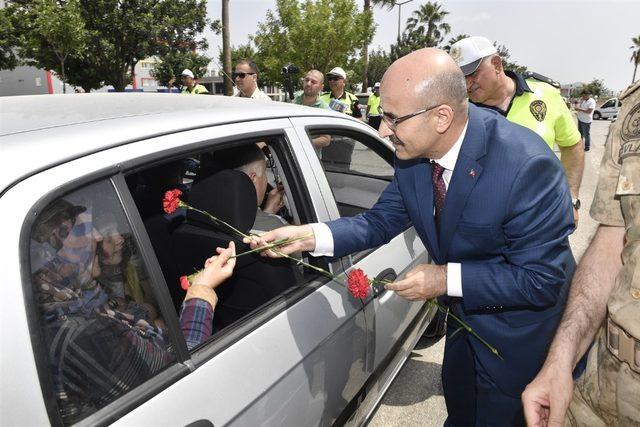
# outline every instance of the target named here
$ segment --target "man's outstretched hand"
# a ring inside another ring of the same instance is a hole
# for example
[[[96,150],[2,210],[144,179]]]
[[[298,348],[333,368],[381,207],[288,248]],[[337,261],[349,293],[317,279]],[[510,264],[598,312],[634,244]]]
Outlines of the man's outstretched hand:
[[[250,245],[251,249],[267,246],[281,240],[294,239],[304,236],[309,236],[303,239],[295,241],[289,244],[278,247],[277,251],[287,255],[298,252],[306,252],[315,250],[316,242],[311,225],[302,225],[300,226],[288,226],[275,229],[258,236],[253,235],[248,238],[243,239],[243,242]],[[281,257],[273,250],[264,250],[261,255],[276,258]]]

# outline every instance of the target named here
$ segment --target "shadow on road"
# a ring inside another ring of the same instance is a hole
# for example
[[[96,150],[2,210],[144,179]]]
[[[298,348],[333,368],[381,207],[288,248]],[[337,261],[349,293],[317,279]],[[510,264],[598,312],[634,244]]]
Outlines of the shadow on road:
[[[413,352],[398,376],[395,380],[381,403],[390,406],[407,406],[422,402],[434,396],[443,394],[440,377],[441,365],[437,363],[423,361],[416,359],[421,356]],[[413,384],[409,389],[405,386],[409,383]]]

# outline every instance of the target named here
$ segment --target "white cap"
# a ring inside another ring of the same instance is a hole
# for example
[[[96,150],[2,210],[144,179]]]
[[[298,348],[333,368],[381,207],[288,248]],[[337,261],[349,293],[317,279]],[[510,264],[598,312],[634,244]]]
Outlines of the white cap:
[[[374,84],[374,88],[380,88],[380,82],[377,82]]]
[[[452,45],[449,54],[459,66],[465,76],[469,75],[475,72],[483,58],[497,53],[497,49],[489,39],[479,36],[473,36],[460,40]]]
[[[195,78],[193,73],[192,71],[188,69],[184,69],[181,74],[181,76],[187,76],[193,78]]]
[[[332,76],[338,76],[342,78],[342,79],[346,79],[346,72],[340,67],[334,67],[328,74],[327,72],[327,77]]]

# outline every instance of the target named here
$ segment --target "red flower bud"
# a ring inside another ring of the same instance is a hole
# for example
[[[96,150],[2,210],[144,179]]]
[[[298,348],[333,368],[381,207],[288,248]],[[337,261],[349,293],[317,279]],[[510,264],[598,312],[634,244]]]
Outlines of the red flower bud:
[[[365,298],[368,294],[370,288],[370,284],[369,280],[363,270],[359,269],[355,269],[350,271],[348,275],[348,290],[354,297],[359,298]]]
[[[178,189],[172,189],[174,190],[167,191],[164,196],[163,201],[163,208],[166,213],[170,214],[174,212],[179,207],[180,201],[179,197],[182,195],[182,191]]]
[[[190,286],[190,283],[188,277],[185,275],[180,277],[180,282],[181,288],[185,291],[187,291]]]

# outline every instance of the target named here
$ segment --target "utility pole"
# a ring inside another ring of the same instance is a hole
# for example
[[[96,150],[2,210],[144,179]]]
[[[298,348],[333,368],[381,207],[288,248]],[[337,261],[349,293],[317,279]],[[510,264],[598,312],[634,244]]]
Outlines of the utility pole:
[[[401,26],[401,6],[412,1],[414,0],[406,0],[402,2],[396,2],[395,1],[394,6],[398,6],[398,34],[397,39],[399,44],[401,37],[400,38],[401,32],[400,30]]]

